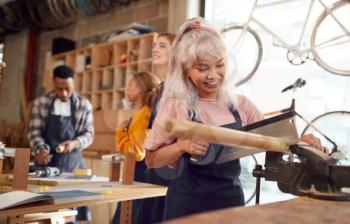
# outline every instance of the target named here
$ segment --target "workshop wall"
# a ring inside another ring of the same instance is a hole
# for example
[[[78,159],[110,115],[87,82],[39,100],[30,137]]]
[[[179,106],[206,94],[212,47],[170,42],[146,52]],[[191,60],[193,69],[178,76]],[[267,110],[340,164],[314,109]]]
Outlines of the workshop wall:
[[[59,30],[49,31],[40,33],[38,39],[37,61],[36,70],[34,74],[36,78],[35,85],[35,91],[34,95],[37,96],[42,93],[42,82],[44,73],[45,63],[47,56],[47,52],[50,52],[52,47],[52,40],[56,37],[64,37],[70,39],[75,40],[78,48],[83,46],[87,42],[83,41],[91,37],[118,30],[123,28],[134,22],[148,24],[155,27],[156,32],[164,32],[168,30],[168,0],[137,0],[139,1],[134,1],[128,6],[118,6],[104,14],[99,14],[92,16],[86,16],[78,18],[77,22],[63,29]]]
[[[28,32],[26,31],[17,34],[5,37],[5,45],[4,53],[7,64],[2,81],[0,85],[0,121],[4,119],[9,123],[13,123],[18,121],[21,117],[20,102],[21,87],[20,83],[23,79],[25,73],[26,65],[27,60],[26,60],[28,41]]]
[[[57,37],[64,37],[76,41],[76,48],[82,47],[86,40],[92,37],[113,31],[116,31],[125,27],[134,22],[148,24],[154,26],[157,32],[164,32],[168,30],[169,4],[170,0],[137,0],[126,6],[118,6],[103,14],[99,14],[92,16],[80,16],[76,22],[62,29],[38,32],[35,56],[35,61],[33,87],[33,99],[43,93],[43,79],[45,64],[52,47],[52,40]],[[0,121],[5,120],[9,123],[17,122],[21,120],[20,97],[20,77],[25,74],[28,43],[28,30],[17,34],[10,35],[5,38],[5,58],[7,65],[1,86],[0,93]]]

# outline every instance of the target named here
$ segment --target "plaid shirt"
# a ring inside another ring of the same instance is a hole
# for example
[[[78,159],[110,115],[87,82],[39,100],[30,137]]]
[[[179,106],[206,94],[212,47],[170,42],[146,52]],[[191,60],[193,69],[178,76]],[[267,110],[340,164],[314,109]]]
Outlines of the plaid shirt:
[[[52,91],[36,99],[33,104],[32,112],[30,121],[29,126],[29,130],[28,137],[31,147],[35,152],[39,149],[44,148],[50,151],[50,148],[44,139],[44,132],[46,128],[46,122],[48,115],[48,111],[53,101],[56,97],[55,93]],[[91,103],[85,98],[80,96],[74,92],[71,99],[75,105],[76,110],[75,113],[75,117],[76,121],[75,128],[77,135],[76,139],[80,141],[80,146],[79,150],[82,150],[86,148],[92,143],[94,135],[93,116]]]

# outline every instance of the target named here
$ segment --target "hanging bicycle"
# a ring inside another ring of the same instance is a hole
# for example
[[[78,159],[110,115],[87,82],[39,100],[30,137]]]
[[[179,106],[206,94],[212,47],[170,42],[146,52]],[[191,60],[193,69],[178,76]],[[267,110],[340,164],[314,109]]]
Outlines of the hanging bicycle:
[[[349,58],[350,50],[350,1],[346,0],[342,0],[335,2],[332,6],[327,6],[323,0],[311,0],[307,12],[297,44],[295,45],[289,43],[271,30],[254,16],[255,10],[275,5],[297,1],[299,0],[283,0],[275,2],[260,4],[256,0],[246,22],[242,24],[234,24],[229,26],[221,31],[225,40],[229,43],[229,49],[230,59],[236,70],[234,83],[238,86],[250,80],[258,68],[262,58],[263,50],[261,39],[257,33],[251,27],[252,22],[275,39],[272,45],[288,49],[287,58],[289,62],[295,65],[302,64],[313,56],[313,58],[321,67],[330,72],[335,74],[349,76],[350,74],[350,62]],[[325,9],[319,16],[312,29],[311,36],[308,43],[304,43],[306,38],[306,28],[310,20],[311,12],[314,10],[316,1]],[[231,43],[234,43],[232,48]]]

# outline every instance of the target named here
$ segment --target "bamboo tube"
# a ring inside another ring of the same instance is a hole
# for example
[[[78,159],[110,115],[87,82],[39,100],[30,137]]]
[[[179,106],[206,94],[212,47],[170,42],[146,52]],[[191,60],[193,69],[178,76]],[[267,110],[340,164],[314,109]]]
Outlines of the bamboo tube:
[[[235,147],[254,149],[265,151],[284,152],[289,151],[289,146],[283,138],[279,138],[260,135],[247,132],[240,131],[219,127],[201,124],[189,121],[183,120],[173,119],[169,119],[165,124],[163,128],[168,135],[173,137],[185,139],[190,139],[198,141],[224,145]]]

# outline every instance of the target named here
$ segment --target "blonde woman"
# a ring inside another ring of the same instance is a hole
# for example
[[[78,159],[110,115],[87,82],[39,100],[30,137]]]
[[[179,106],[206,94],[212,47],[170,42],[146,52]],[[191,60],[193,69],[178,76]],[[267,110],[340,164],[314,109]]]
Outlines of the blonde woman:
[[[163,92],[164,88],[164,80],[168,73],[168,63],[170,55],[171,46],[175,38],[175,34],[169,33],[160,33],[155,40],[153,44],[152,51],[152,64],[155,75],[159,78],[162,82],[157,86],[156,93],[152,99],[152,111],[148,126],[150,130],[157,112],[159,101]],[[155,198],[150,198],[142,200],[141,205],[140,219],[143,224],[157,223],[163,221],[164,205],[164,197],[159,197]],[[168,186],[169,184],[168,172],[172,173],[173,171],[166,168],[162,168],[160,169],[148,169],[145,174],[146,182],[159,185]]]

